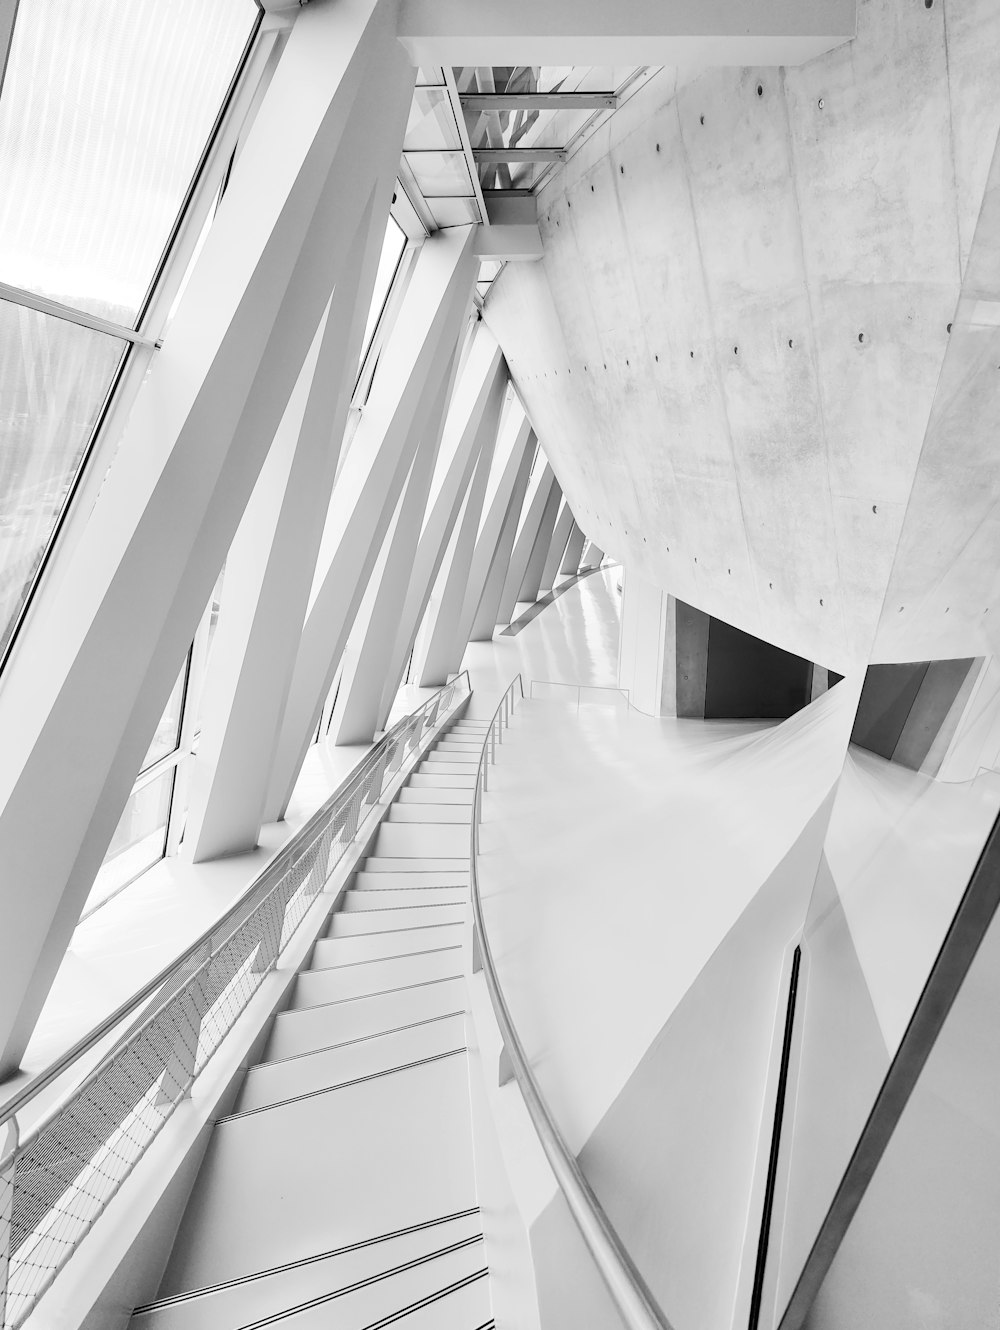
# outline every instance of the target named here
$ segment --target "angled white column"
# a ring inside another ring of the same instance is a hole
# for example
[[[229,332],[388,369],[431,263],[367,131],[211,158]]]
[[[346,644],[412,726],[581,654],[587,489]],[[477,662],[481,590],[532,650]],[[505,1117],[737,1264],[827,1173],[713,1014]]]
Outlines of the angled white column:
[[[579,570],[584,545],[586,538],[583,532],[575,521],[572,528],[566,547],[566,551],[559,569],[561,575],[575,576]]]
[[[264,820],[281,819],[370,578],[416,450],[451,367],[451,355],[470,300],[476,267],[471,228],[452,228],[430,236],[420,251],[392,332],[383,350],[371,393],[334,490],[315,579],[272,767]]]
[[[603,551],[591,540],[587,545],[581,560],[581,568],[594,568],[599,567],[605,556]]]
[[[462,367],[461,376],[451,402],[439,464],[447,464],[420,537],[391,656],[382,672],[384,676],[376,728],[383,729],[405,670],[421,622],[479,460],[488,442],[491,457],[507,381],[506,368],[500,348],[484,323],[476,324],[474,339]]]
[[[543,569],[549,546],[551,542],[561,497],[561,489],[555,480],[551,484],[529,560],[518,594],[518,600],[524,602],[533,602],[537,599]]]
[[[498,606],[509,564],[519,519],[529,479],[534,442],[534,435],[525,451],[512,490],[511,495],[471,626],[469,641],[488,641],[492,639],[497,620]]]
[[[182,854],[194,862],[251,850],[257,843],[268,788],[270,763],[286,699],[336,471],[381,249],[399,147],[393,140],[375,201],[367,208],[336,287],[324,325],[314,342],[227,560],[226,587],[205,696],[205,722],[194,769]]]
[[[462,635],[463,615],[484,501],[492,474],[503,405],[503,391],[492,400],[480,426],[482,446],[472,480],[464,500],[457,529],[453,535],[446,554],[433,599],[427,609],[420,642],[415,649],[418,663],[413,673],[420,686],[443,686],[451,674],[458,672],[467,641],[467,631]]]
[[[414,76],[394,37],[393,13],[375,0],[343,0],[302,10],[296,21],[167,337],[129,415],[115,459],[70,565],[56,585],[43,588],[0,689],[0,864],[0,918],[0,1076],[16,1067],[131,789],[131,785],[252,490],[371,192],[352,188],[372,141],[396,123]]]
[[[539,455],[528,483],[528,487],[496,612],[498,623],[509,623],[512,619],[522,583],[534,548],[547,502],[555,479],[550,465]]]
[[[445,414],[459,354],[457,341],[450,354],[451,372],[444,378],[416,449],[411,468],[392,523],[383,541],[383,550],[350,633],[343,655],[343,670],[329,733],[334,744],[370,743],[376,732],[385,673],[401,620],[433,476],[440,449]]]
[[[539,586],[539,593],[546,593],[553,588],[574,521],[569,505],[564,501],[555,525],[552,538],[543,568]]]

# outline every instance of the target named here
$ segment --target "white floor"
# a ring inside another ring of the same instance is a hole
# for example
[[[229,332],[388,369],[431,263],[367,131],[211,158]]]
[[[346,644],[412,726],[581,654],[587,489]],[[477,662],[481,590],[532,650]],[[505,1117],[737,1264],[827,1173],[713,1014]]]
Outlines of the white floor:
[[[625,704],[524,702],[498,754],[484,801],[479,871],[491,944],[512,1014],[555,1114],[573,1149],[583,1145],[701,969],[830,792],[840,773],[850,723],[836,689],[784,723],[652,720]]]

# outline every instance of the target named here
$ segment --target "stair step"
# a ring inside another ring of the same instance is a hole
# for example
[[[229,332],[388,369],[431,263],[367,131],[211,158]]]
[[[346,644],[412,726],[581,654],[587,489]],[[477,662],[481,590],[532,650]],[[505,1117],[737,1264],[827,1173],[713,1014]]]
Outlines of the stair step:
[[[468,888],[413,888],[353,891],[349,890],[343,897],[342,909],[346,912],[369,912],[376,913],[393,910],[398,908],[429,907],[436,911],[453,906],[464,906],[468,896]]]
[[[439,752],[456,751],[464,753],[473,752],[477,755],[481,752],[483,744],[482,739],[476,738],[449,737],[439,740],[432,751]]]
[[[434,764],[441,762],[446,764],[463,763],[468,763],[475,767],[479,759],[479,753],[471,751],[471,746],[468,752],[461,751],[457,747],[450,751],[443,751],[436,748],[431,750],[426,754],[421,766],[426,762]]]
[[[468,848],[461,863],[457,863],[455,855],[446,858],[418,857],[403,859],[396,857],[382,857],[375,855],[367,857],[363,862],[361,871],[374,873],[383,872],[415,874],[425,872],[463,872],[467,877],[469,869]]]
[[[492,1325],[485,1252],[482,1243],[475,1243],[421,1264],[363,1288],[300,1310],[289,1309],[281,1317],[280,1326],[296,1330],[345,1330],[349,1327],[381,1327],[398,1322],[409,1330],[461,1330]]]
[[[327,930],[327,936],[336,938],[369,934],[396,933],[420,930],[424,928],[464,922],[466,910],[464,905],[458,906],[450,905],[444,908],[422,906],[386,911],[359,909],[350,913],[340,912],[333,916]]]
[[[219,1326],[236,1326],[251,1322],[374,1276],[478,1236],[481,1229],[481,1217],[475,1212],[383,1237],[378,1236],[326,1254],[317,1253],[285,1267],[272,1268],[233,1284],[210,1286],[182,1296],[176,1301],[162,1301],[137,1310],[130,1323],[134,1330],[219,1330]],[[470,1244],[472,1254],[480,1255],[482,1243]],[[327,1304],[331,1316],[341,1299]]]
[[[470,804],[467,800],[464,804],[393,802],[388,811],[388,819],[389,823],[424,824],[461,824],[467,828],[470,823]]]
[[[440,789],[449,789],[473,791],[476,779],[475,773],[455,773],[441,772],[436,769],[432,772],[416,770],[409,778],[406,789],[421,789],[425,790]]]
[[[397,801],[402,804],[416,804],[420,805],[439,804],[453,804],[462,806],[467,810],[471,809],[473,794],[473,787],[459,788],[415,786],[411,784],[401,788],[397,795]]]
[[[451,857],[468,861],[469,852],[469,825],[422,824],[407,825],[382,821],[373,844],[373,857],[386,858],[440,858]]]
[[[378,959],[367,963],[302,972],[297,977],[291,1006],[296,1009],[358,998],[370,994],[415,986],[462,974],[461,943],[453,942],[445,947],[422,954],[403,954],[393,958]]]
[[[457,761],[451,761],[437,760],[432,762],[425,759],[418,764],[416,775],[436,775],[469,776],[469,786],[474,786],[477,772],[477,761],[469,762],[463,760]]]
[[[355,874],[351,883],[351,890],[398,889],[456,887],[469,887],[469,866],[464,866],[459,870],[444,872],[408,872],[404,871],[392,872],[359,872]],[[398,863],[407,861],[391,861]]]
[[[264,1112],[228,1119],[213,1130],[161,1287],[161,1297],[227,1280],[419,1222],[431,1215],[468,1209],[475,1204],[466,1056],[458,1055],[439,1059],[391,1076],[296,1100]],[[329,1308],[320,1324],[331,1325]],[[405,1303],[396,1296],[394,1310]]]
[[[409,1023],[404,1026],[361,1041],[340,1044],[288,1060],[258,1064],[245,1077],[234,1112],[241,1113],[266,1107],[329,1087],[382,1073],[463,1047],[466,1041],[464,1013],[429,1023]]]
[[[451,944],[460,939],[460,927],[456,923],[438,926],[380,933],[372,936],[336,936],[332,934],[318,940],[314,947],[310,967],[314,970],[336,965],[357,963],[399,954],[417,952]]]
[[[466,993],[463,980],[456,979],[396,993],[378,994],[352,1002],[308,1009],[283,1011],[275,1017],[265,1051],[265,1060],[272,1061],[293,1057],[354,1039],[366,1038],[422,1020],[432,1020],[466,1008]]]

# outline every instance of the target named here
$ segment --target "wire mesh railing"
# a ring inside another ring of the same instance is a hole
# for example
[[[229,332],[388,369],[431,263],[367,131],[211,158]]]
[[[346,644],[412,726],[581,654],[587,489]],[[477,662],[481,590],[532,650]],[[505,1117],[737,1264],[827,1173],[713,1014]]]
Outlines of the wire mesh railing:
[[[516,689],[524,699],[523,681],[519,673],[510,684],[496,710],[484,738],[474,790],[471,824],[470,879],[473,932],[473,972],[483,976],[502,1041],[503,1076],[514,1076],[540,1144],[584,1241],[627,1330],[671,1330],[670,1324],[632,1260],[569,1147],[545,1101],[518,1034],[500,984],[485,925],[478,873],[482,795],[488,788],[488,773],[514,710]]]
[[[428,732],[471,690],[465,672],[395,725],[371,750],[349,780],[263,872],[239,902],[185,954],[42,1074],[32,1079],[0,1112],[0,1327],[13,1330],[21,1324],[135,1166],[260,987],[395,774]],[[119,1041],[57,1106],[20,1142],[16,1116],[49,1085],[81,1068],[81,1059],[132,1016],[134,1022]]]

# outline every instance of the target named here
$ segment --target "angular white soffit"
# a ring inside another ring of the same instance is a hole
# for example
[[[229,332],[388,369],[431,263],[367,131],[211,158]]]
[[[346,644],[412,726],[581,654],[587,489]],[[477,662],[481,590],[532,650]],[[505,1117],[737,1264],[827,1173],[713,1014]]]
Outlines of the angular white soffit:
[[[398,35],[415,65],[661,65],[799,65],[854,37],[856,29],[856,0],[699,0],[619,0],[613,5],[604,0],[449,0],[400,0]]]

